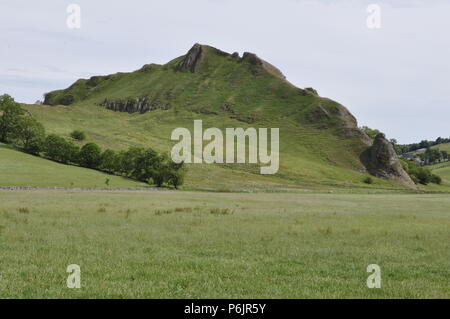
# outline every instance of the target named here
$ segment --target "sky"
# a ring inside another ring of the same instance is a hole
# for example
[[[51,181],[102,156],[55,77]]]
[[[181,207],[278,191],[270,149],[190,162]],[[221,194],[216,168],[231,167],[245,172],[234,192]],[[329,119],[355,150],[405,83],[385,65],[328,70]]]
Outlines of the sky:
[[[322,96],[331,98],[346,106],[357,119],[360,126],[366,125],[384,132],[390,138],[396,138],[399,143],[410,143],[450,136],[450,0],[250,0],[141,0],[95,0],[74,0],[70,1],[54,0],[27,1],[21,0],[2,0],[0,6],[2,17],[0,21],[0,94],[11,94],[18,102],[31,103],[41,99],[44,93],[67,87],[79,78],[136,70],[146,63],[165,63],[186,53],[194,43],[208,44],[228,52],[252,52],[279,68],[290,82],[301,88],[313,86]],[[67,9],[72,3],[80,7],[80,28],[69,28],[67,20],[74,21]],[[376,4],[379,11],[367,10],[371,4]]]

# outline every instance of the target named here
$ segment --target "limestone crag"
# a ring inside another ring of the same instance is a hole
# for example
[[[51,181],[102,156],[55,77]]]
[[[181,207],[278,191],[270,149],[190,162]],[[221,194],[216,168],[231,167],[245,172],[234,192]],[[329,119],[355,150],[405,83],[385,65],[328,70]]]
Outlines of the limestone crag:
[[[147,96],[138,98],[125,100],[111,100],[105,99],[102,103],[98,104],[105,107],[110,110],[121,112],[136,113],[144,113],[149,111],[158,110],[166,110],[170,108],[170,104],[162,104],[157,101],[149,101]]]
[[[386,139],[384,134],[380,133],[375,138],[371,147],[367,151],[363,153],[361,160],[365,165],[369,173],[375,176],[383,178],[393,179],[408,187],[416,188],[415,184],[403,168],[392,144]]]

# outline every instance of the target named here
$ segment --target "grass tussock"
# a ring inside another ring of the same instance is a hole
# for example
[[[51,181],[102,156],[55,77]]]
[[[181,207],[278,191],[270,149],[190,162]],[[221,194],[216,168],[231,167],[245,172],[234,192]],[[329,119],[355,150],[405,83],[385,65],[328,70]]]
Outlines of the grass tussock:
[[[191,207],[178,207],[173,210],[176,212],[192,212],[193,210],[193,208]]]
[[[319,227],[318,232],[324,235],[331,235],[333,232],[333,230],[331,226],[329,226],[325,228],[320,228]]]
[[[210,214],[217,215],[230,215],[234,213],[234,211],[228,208],[211,208],[209,211]]]
[[[175,211],[171,209],[159,209],[157,210],[153,213],[157,216],[172,214]]]
[[[18,207],[18,212],[24,214],[29,214],[30,211],[29,208],[25,207],[20,207],[19,209]]]

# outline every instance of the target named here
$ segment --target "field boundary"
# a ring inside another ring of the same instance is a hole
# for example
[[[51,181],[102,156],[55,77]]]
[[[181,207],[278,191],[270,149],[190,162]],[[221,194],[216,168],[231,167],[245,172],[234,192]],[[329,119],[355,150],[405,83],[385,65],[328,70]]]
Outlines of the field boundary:
[[[147,187],[149,188],[142,187],[138,187],[134,188],[130,187],[114,188],[103,188],[99,187],[87,188],[78,188],[56,187],[43,187],[21,186],[0,186],[0,191],[18,191],[25,190],[23,191],[32,190],[54,190],[77,191],[157,191],[170,190],[169,188],[159,187],[161,188],[155,187]]]

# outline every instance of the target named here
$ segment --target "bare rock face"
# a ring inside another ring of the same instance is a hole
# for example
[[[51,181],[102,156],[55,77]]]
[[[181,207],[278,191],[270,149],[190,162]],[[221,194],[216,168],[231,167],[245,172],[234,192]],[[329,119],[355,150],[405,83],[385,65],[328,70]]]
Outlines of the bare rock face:
[[[375,138],[372,146],[362,154],[361,159],[370,174],[379,177],[395,180],[402,184],[411,188],[416,188],[415,183],[411,180],[410,176],[406,173],[401,164],[392,144],[386,139],[384,134],[380,133]]]
[[[166,110],[170,108],[170,105],[166,104],[162,104],[157,101],[149,101],[147,97],[143,97],[139,98],[124,100],[114,100],[114,101],[106,99],[98,105],[105,107],[110,110],[118,112],[139,113],[143,113],[154,110]]]
[[[177,68],[180,71],[186,71],[195,72],[198,67],[200,61],[201,61],[203,53],[203,48],[201,44],[196,43],[188,52],[184,58],[180,63]]]
[[[241,60],[249,63],[253,66],[252,70],[254,74],[258,74],[262,72],[263,71],[265,71],[281,79],[285,80],[286,78],[280,70],[271,64],[258,57],[255,53],[244,52],[243,56]]]

